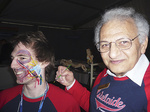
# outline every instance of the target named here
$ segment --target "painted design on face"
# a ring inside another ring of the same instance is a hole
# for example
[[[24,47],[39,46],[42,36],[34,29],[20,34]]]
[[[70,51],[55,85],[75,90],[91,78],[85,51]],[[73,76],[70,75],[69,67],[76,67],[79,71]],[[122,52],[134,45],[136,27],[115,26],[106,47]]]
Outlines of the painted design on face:
[[[40,79],[40,84],[41,86],[43,79],[42,81],[42,77],[40,73],[41,73],[41,69],[39,65],[38,64],[36,65],[32,68],[29,70],[32,72],[34,72],[32,73],[37,75],[34,77],[39,77]]]
[[[39,85],[40,84],[41,86],[42,82],[42,77],[40,73],[41,71],[41,69],[36,60],[35,62],[31,56],[30,52],[29,52],[25,50],[21,50],[16,54],[20,56],[19,57],[17,61],[17,62],[26,72],[25,76],[23,77],[21,78],[23,78],[29,75],[28,79],[29,77],[29,79],[32,78],[32,79],[35,78],[36,78],[36,79]],[[25,64],[28,66],[23,65]],[[30,66],[30,70],[29,68]]]

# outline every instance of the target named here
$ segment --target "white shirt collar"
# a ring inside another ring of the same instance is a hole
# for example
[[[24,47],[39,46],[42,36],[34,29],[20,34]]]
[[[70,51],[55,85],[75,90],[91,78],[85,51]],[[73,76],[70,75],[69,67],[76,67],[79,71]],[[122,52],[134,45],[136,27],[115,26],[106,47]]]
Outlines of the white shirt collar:
[[[122,77],[128,76],[127,77],[140,86],[142,85],[143,78],[146,71],[149,65],[149,61],[145,55],[146,54],[142,54],[138,61],[132,70],[129,71],[123,76]],[[108,68],[107,73],[108,74],[112,76],[116,77],[115,73],[114,75]]]

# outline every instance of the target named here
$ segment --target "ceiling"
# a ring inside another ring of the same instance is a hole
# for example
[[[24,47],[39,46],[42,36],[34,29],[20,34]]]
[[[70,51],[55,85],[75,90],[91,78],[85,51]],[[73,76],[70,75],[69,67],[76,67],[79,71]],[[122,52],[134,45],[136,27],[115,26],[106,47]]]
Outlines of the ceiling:
[[[68,29],[79,29],[83,28],[87,29],[88,28],[92,28],[96,23],[97,22],[97,18],[103,13],[105,9],[108,9],[114,7],[123,5],[128,3],[132,1],[133,0],[0,0],[0,19],[1,23],[9,24],[28,25],[33,25],[39,27],[46,27]]]
[[[44,32],[47,37],[52,37],[48,39],[53,42],[53,43],[56,53],[56,57],[66,57],[70,58],[70,57],[82,59],[81,56],[85,58],[83,53],[84,53],[86,47],[93,46],[94,49],[95,47],[93,43],[91,43],[91,42],[93,38],[93,29],[98,20],[101,18],[101,14],[103,14],[105,10],[111,8],[119,6],[123,6],[132,7],[137,11],[147,16],[147,20],[150,20],[150,10],[149,3],[150,5],[150,0],[0,0],[0,38],[11,37],[15,34],[22,30],[29,30],[33,29],[37,30],[42,29],[42,31],[46,29],[46,31]],[[47,28],[53,28],[53,30],[47,30]],[[89,29],[84,31],[80,29]],[[66,29],[64,30],[56,30],[58,29]],[[93,55],[99,58],[97,53],[97,55]],[[79,57],[75,55],[80,54]],[[92,34],[90,33],[86,33],[88,32],[92,32]],[[58,39],[59,37],[62,37],[58,40]],[[80,38],[80,40],[77,39]],[[72,30],[70,31],[67,30]],[[68,43],[66,44],[63,43]]]

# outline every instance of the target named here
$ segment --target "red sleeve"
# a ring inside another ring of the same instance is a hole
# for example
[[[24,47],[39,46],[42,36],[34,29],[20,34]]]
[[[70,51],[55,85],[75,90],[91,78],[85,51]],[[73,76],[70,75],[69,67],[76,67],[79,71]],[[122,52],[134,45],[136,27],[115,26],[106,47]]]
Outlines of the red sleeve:
[[[79,104],[84,110],[88,112],[89,110],[89,106],[90,92],[77,81],[76,81],[72,88],[68,89],[70,90],[65,90],[68,92],[76,99]]]
[[[150,112],[150,64],[149,67],[148,67],[146,72],[144,76],[144,80],[145,88],[144,87],[146,95],[147,99],[147,112]]]
[[[65,90],[68,92],[74,97],[82,108],[87,112],[89,112],[90,98],[90,92],[77,81],[76,81],[72,88],[68,89],[70,90]],[[101,78],[103,77],[106,72],[107,69],[104,69],[98,76],[96,79],[96,80],[93,87],[100,83]]]

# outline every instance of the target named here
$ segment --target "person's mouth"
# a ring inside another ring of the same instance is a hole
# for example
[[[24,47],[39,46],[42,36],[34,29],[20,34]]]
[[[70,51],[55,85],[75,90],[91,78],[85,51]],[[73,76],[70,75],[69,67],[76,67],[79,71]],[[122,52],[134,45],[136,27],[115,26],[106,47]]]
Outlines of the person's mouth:
[[[123,62],[125,60],[121,59],[123,60],[111,60],[110,62],[113,64],[119,64]]]
[[[19,75],[23,73],[23,72],[24,71],[20,71],[15,74]]]
[[[14,70],[14,72],[16,76],[16,77],[20,78],[24,76],[24,74],[25,74],[23,70]]]

